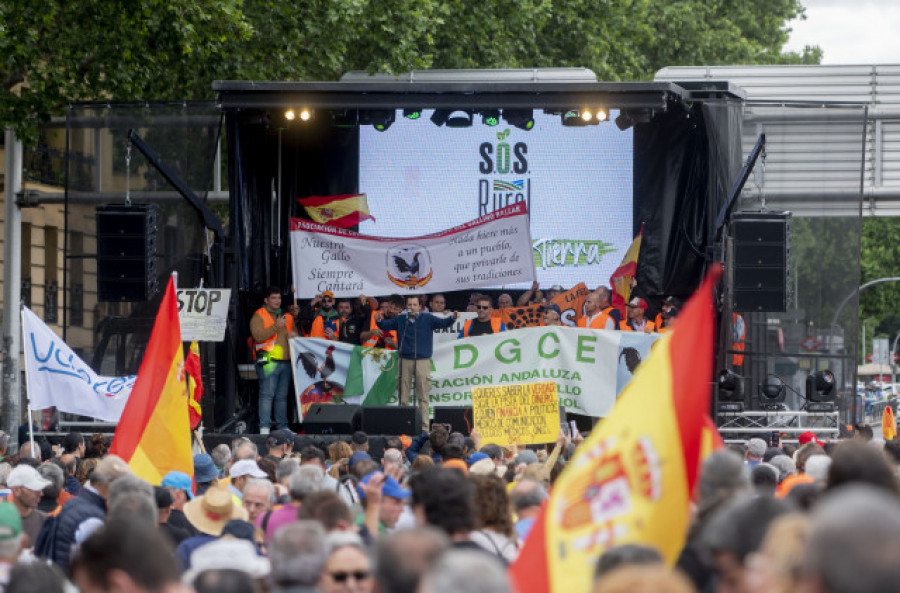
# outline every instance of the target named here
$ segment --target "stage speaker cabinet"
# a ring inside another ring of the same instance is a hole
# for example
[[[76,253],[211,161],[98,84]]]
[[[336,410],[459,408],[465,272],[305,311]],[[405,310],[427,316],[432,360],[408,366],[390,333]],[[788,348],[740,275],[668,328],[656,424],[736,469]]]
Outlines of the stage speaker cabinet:
[[[473,410],[471,406],[460,407],[452,406],[434,406],[433,419],[434,424],[450,424],[452,432],[460,432],[465,435],[469,435],[473,427]]]
[[[303,418],[303,429],[306,434],[332,434],[349,435],[361,429],[362,417],[362,409],[360,405],[337,404],[312,404]]]
[[[104,205],[96,208],[97,252],[97,284],[99,300],[107,302],[140,302],[152,299],[159,291],[157,268],[157,235],[158,217],[156,205]]]
[[[362,430],[370,435],[376,434],[389,435],[416,435],[420,433],[422,422],[418,407],[414,406],[403,406],[393,405],[391,406],[366,406],[362,412]]]
[[[734,214],[731,226],[733,265],[733,310],[737,312],[786,312],[791,299],[792,285],[790,277],[790,212],[739,212]]]

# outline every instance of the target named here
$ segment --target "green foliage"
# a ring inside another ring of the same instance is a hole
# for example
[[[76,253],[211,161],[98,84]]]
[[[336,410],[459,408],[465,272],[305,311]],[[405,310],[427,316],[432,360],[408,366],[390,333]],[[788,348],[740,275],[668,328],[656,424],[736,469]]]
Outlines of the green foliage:
[[[900,219],[891,217],[877,218],[863,218],[862,235],[861,284],[882,278],[900,277]],[[893,340],[900,328],[900,312],[893,308],[900,300],[900,282],[887,282],[869,287],[860,293],[860,319],[867,321],[866,330],[867,352],[872,352],[871,339],[877,335]]]
[[[28,144],[34,144],[38,123],[63,114],[67,102],[212,98],[212,80],[333,80],[349,70],[396,73],[423,68],[492,68],[581,66],[593,69],[602,80],[649,80],[660,67],[683,64],[818,63],[822,53],[811,47],[799,55],[781,52],[789,33],[784,24],[803,13],[799,0],[675,0],[665,3],[644,0],[298,0],[291,2],[271,0],[67,0],[4,0],[0,5],[0,126],[13,126]]]

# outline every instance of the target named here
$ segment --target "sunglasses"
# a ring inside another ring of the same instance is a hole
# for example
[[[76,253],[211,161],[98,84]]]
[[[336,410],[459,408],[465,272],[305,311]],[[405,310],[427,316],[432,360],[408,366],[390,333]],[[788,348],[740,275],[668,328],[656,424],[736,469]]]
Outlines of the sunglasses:
[[[489,306],[478,305],[477,304],[476,309],[481,310],[487,310],[492,308]]]
[[[330,577],[336,582],[341,583],[345,582],[351,577],[358,582],[369,578],[372,574],[368,571],[351,571],[347,572],[343,571],[338,571],[329,573]]]

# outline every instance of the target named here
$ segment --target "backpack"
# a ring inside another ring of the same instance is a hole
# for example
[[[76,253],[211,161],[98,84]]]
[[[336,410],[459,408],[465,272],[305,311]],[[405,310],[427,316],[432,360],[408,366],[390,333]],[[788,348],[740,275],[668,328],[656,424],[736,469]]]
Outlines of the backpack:
[[[57,515],[47,516],[36,538],[34,545],[33,552],[36,557],[53,561],[54,552],[56,547],[57,523]]]

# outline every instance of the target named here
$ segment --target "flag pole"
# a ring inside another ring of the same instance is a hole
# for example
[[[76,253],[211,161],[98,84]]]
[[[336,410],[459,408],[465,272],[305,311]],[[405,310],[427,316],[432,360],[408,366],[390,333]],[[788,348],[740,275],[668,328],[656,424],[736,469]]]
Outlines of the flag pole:
[[[36,458],[35,451],[35,444],[34,440],[32,419],[33,415],[33,411],[31,405],[31,401],[30,392],[28,388],[28,367],[26,364],[26,389],[27,411],[27,424],[30,441],[31,458]],[[25,326],[25,307],[24,303],[20,303],[20,310],[23,345],[26,345]],[[14,354],[18,357],[18,352]]]

